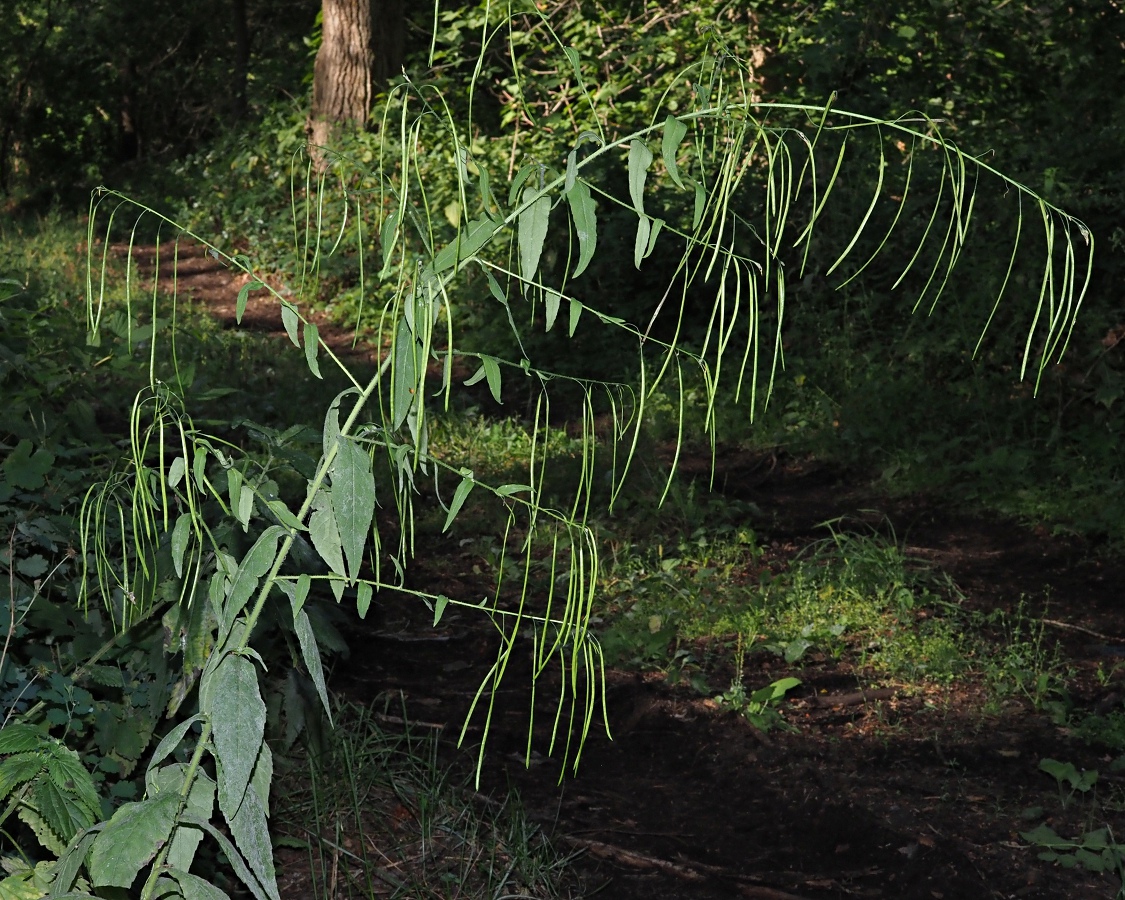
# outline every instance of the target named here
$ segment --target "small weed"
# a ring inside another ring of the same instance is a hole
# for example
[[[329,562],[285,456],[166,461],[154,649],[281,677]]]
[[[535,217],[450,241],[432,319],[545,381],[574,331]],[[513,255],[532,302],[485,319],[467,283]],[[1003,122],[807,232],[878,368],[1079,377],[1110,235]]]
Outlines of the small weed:
[[[1013,613],[998,612],[986,623],[999,626],[1000,638],[997,649],[983,657],[985,679],[993,696],[998,699],[1021,694],[1038,710],[1045,709],[1057,715],[1066,715],[1065,670],[1057,644],[1049,644],[1046,635],[1046,625],[1042,618],[1030,616],[1025,599],[1021,599]]]
[[[1065,763],[1045,757],[1040,763],[1039,768],[1056,779],[1058,785],[1060,801],[1065,808],[1076,793],[1087,794],[1098,781],[1098,770],[1086,770],[1080,771],[1070,762]]]
[[[745,652],[741,635],[739,635],[736,647],[735,673],[728,690],[714,699],[721,707],[733,710],[741,714],[753,725],[761,731],[768,731],[778,727],[789,728],[775,705],[791,690],[802,683],[799,679],[792,677],[783,678],[747,694],[743,680],[743,670],[745,659]]]

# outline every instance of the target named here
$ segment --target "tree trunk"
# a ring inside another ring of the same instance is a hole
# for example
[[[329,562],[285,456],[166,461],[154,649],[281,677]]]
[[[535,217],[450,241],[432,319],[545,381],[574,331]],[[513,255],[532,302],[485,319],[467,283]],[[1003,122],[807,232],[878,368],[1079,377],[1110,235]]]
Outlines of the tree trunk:
[[[315,60],[312,108],[308,130],[312,157],[322,166],[324,161],[317,150],[329,143],[334,128],[346,124],[365,126],[373,98],[374,58],[372,27],[371,0],[322,0],[322,41]]]

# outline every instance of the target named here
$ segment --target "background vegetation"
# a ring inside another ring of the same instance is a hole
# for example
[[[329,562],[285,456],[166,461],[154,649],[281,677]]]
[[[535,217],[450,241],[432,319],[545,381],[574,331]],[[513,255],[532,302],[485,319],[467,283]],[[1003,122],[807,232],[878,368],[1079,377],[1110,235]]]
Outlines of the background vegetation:
[[[664,669],[710,693],[703,646],[741,660],[746,653],[856,655],[866,672],[929,683],[986,672],[999,698],[1015,694],[1065,715],[1064,674],[1021,616],[971,626],[1007,632],[1015,652],[998,661],[972,640],[954,588],[921,572],[881,538],[837,533],[781,574],[764,565],[750,506],[708,500],[661,474],[622,489],[591,445],[627,436],[655,472],[668,445],[709,456],[712,424],[723,447],[816,456],[894,492],[926,491],[1117,544],[1125,535],[1120,453],[1125,375],[1122,371],[1122,98],[1118,78],[1125,14],[1114,3],[929,2],[539,4],[532,8],[453,4],[403,13],[404,73],[379,86],[367,127],[337,131],[325,172],[303,155],[321,18],[317,2],[87,3],[21,0],[0,25],[0,189],[3,193],[0,323],[3,568],[0,777],[9,896],[136,889],[190,898],[219,896],[187,872],[200,839],[259,897],[275,892],[266,823],[273,750],[308,746],[313,780],[325,776],[318,760],[382,752],[321,736],[328,704],[320,654],[342,654],[340,596],[366,610],[374,588],[396,586],[429,601],[438,620],[450,600],[406,579],[413,551],[448,530],[474,548],[501,619],[515,597],[553,596],[562,539],[568,563],[605,546],[606,564],[566,588],[570,601],[598,588],[597,625],[609,660]],[[719,366],[683,365],[636,412],[628,400],[662,370],[662,344],[715,364],[727,321],[715,319],[717,278],[690,283],[654,318],[681,258],[636,244],[640,192],[670,233],[699,227],[695,190],[733,132],[694,147],[682,191],[666,155],[658,154],[647,186],[630,137],[697,109],[749,100],[833,106],[889,123],[819,136],[813,116],[762,106],[759,159],[727,200],[741,261],[765,244],[760,329],[781,328],[779,271],[787,273],[779,355],[756,349],[742,403],[707,380]],[[297,357],[221,331],[203,314],[138,284],[130,243],[171,246],[183,228],[201,236],[227,265],[254,274],[239,297],[284,283]],[[468,384],[429,425],[404,390],[445,338],[402,331],[401,281],[378,275],[432,265],[483,221],[508,247],[442,291],[460,355],[451,377]],[[1082,312],[1061,363],[1033,321],[1045,257],[1058,259],[1053,291],[1085,262],[1067,262],[1058,221],[1015,188],[973,175],[978,159],[1083,221],[1099,242]],[[565,174],[570,153],[597,197],[597,254],[557,223],[587,207],[562,195],[535,259],[527,260],[520,204]],[[830,206],[761,228],[762,210],[789,209],[783,173],[813,135],[821,168],[831,174],[846,133],[850,142]],[[945,244],[904,265],[929,232],[929,210],[948,211],[958,165],[969,175],[976,242],[947,274]],[[333,370],[297,313],[321,312],[388,352],[384,375]],[[350,376],[366,388],[371,428],[341,442],[369,462],[337,463],[323,437],[325,404],[348,389]],[[348,530],[345,510],[308,484],[366,484],[402,518]],[[520,889],[546,892],[558,857],[518,834],[499,851]],[[573,691],[587,697],[584,618],[570,614],[536,646],[556,648]],[[739,673],[719,700],[769,729],[790,683],[744,687]],[[254,557],[308,512],[322,527],[271,568]],[[262,711],[253,747],[209,723],[238,700]],[[531,549],[539,510],[556,511],[553,549]],[[361,574],[354,535],[384,529]],[[137,852],[110,861],[104,848],[131,828]],[[239,849],[206,825],[217,801]],[[561,303],[575,269],[581,270],[581,307]],[[965,152],[923,152],[911,131]],[[237,816],[253,790],[262,809],[251,825]],[[184,462],[154,461],[171,433]],[[263,604],[275,577],[285,603],[279,614]],[[509,629],[496,668],[502,674],[517,628]],[[614,498],[618,519],[586,514]],[[159,337],[176,316],[175,354]],[[513,285],[536,302],[506,305]],[[1020,366],[1030,328],[1030,379]],[[516,834],[505,813],[488,826]],[[1015,234],[1026,240],[1008,269]]]

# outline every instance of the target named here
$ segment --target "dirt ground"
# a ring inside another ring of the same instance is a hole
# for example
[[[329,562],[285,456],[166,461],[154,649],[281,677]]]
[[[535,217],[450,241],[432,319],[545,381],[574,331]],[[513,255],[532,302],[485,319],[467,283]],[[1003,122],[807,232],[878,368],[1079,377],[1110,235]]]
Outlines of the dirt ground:
[[[517,787],[529,812],[563,848],[574,849],[588,894],[623,900],[890,898],[929,900],[1111,898],[1119,891],[1116,879],[1047,863],[1018,835],[1046,819],[1060,834],[1070,836],[1107,824],[1125,836],[1123,777],[1109,772],[1110,756],[1073,738],[1030,705],[1015,703],[990,718],[981,716],[978,688],[961,686],[936,694],[864,693],[855,673],[845,664],[815,657],[800,667],[801,687],[788,695],[783,712],[796,731],[762,733],[689,688],[670,686],[659,673],[608,672],[607,702],[613,739],[595,722],[578,771],[558,784],[559,764],[536,754],[529,770],[523,765],[528,719],[526,680],[517,672],[508,677],[489,737],[483,773],[485,793]],[[1076,709],[1120,709],[1122,685],[1094,678],[1125,656],[1121,592],[1125,563],[1079,540],[1058,538],[1002,520],[950,511],[933,497],[887,500],[827,469],[794,460],[735,454],[720,458],[716,485],[763,510],[763,521],[754,525],[775,557],[783,558],[825,534],[814,526],[842,514],[879,528],[889,522],[909,554],[929,561],[952,576],[974,610],[1013,609],[1022,597],[1036,610],[1049,598],[1050,633],[1076,674],[1069,687]],[[402,691],[410,717],[457,735],[476,686],[495,656],[494,635],[484,618],[449,612],[435,631],[417,603],[385,599],[378,618],[351,637],[359,652],[335,672],[332,687],[360,701]],[[198,253],[190,270],[181,269],[179,288],[208,303],[231,325],[238,283],[215,261]],[[1097,814],[1085,797],[1063,806],[1055,782],[1037,768],[1045,756],[1100,770]],[[779,659],[753,656],[747,659],[746,683],[765,684],[789,673]],[[418,573],[428,590],[455,596],[467,590],[465,581],[436,566]],[[244,326],[283,334],[273,306],[253,299]],[[539,690],[537,723],[550,722],[550,685]],[[338,347],[350,345],[350,334],[329,335]],[[1045,811],[1033,820],[1020,815],[1036,805]],[[480,738],[478,715],[469,741]]]

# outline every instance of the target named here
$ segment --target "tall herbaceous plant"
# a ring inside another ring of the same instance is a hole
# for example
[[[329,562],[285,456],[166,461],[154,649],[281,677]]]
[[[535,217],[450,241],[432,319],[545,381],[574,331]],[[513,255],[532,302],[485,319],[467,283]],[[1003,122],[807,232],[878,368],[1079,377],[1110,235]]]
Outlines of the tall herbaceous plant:
[[[90,896],[103,888],[141,888],[141,896],[223,897],[191,868],[201,841],[214,843],[255,898],[278,898],[268,826],[272,757],[264,738],[263,662],[254,648],[255,628],[273,606],[288,620],[325,712],[329,709],[318,643],[305,601],[324,593],[366,615],[380,588],[406,590],[431,609],[436,625],[450,604],[473,609],[496,625],[497,655],[473,702],[486,725],[518,641],[532,652],[532,682],[555,666],[560,687],[549,749],[575,767],[600,704],[601,657],[589,625],[600,556],[587,518],[596,503],[613,505],[636,456],[647,403],[669,396],[679,425],[669,480],[684,440],[686,384],[705,386],[704,431],[714,439],[716,398],[734,396],[754,415],[784,364],[782,338],[789,283],[812,272],[859,277],[875,257],[895,266],[915,308],[932,310],[972,241],[976,200],[986,190],[1014,210],[1015,233],[972,250],[1001,261],[1000,304],[1018,267],[1038,261],[1037,288],[1016,298],[1028,322],[1022,369],[1035,377],[1064,350],[1089,274],[1093,243],[1083,224],[943,138],[939,124],[918,113],[884,121],[822,105],[760,102],[749,67],[715,39],[704,56],[670,77],[645,126],[619,131],[611,93],[600,90],[602,62],[583,59],[535,12],[510,8],[481,17],[478,64],[461,97],[409,78],[396,85],[377,124],[378,154],[367,162],[315,147],[294,160],[292,239],[300,277],[286,290],[269,281],[270,261],[225,252],[211,235],[189,232],[159,212],[112,190],[98,189],[91,204],[88,321],[91,340],[98,340],[111,235],[156,223],[161,258],[174,260],[188,238],[246,276],[236,302],[240,319],[251,295],[271,297],[312,379],[341,378],[345,388],[324,400],[322,433],[313,453],[286,452],[284,480],[224,438],[197,427],[184,401],[185,366],[162,364],[175,350],[175,299],[160,289],[142,292],[131,268],[129,321],[148,320],[137,345],[150,356],[150,379],[132,409],[130,449],[110,478],[89,490],[82,512],[85,602],[103,604],[121,629],[157,611],[181,641],[183,669],[169,713],[180,718],[151,755],[144,799],[127,803],[102,823],[88,797],[62,834],[66,844],[51,874],[54,896]],[[486,597],[447,597],[405,582],[415,551],[415,514],[424,489],[441,504],[448,531],[472,494],[501,512],[499,575]],[[532,435],[525,483],[494,483],[446,462],[431,440],[431,417],[463,389],[479,383],[495,401],[526,411]],[[565,82],[568,128],[544,141],[535,115],[506,115],[507,167],[482,147],[473,117],[493,55],[511,49],[512,85],[522,84],[516,50],[529,21],[549,43]],[[363,375],[324,343],[310,317],[310,301],[337,253],[357,258],[368,340],[378,349],[378,366]],[[552,369],[544,360],[544,333],[575,348],[601,340],[634,374],[615,383]],[[562,423],[560,395],[583,447],[570,493],[549,503],[543,486]],[[461,315],[482,297],[512,350],[501,356],[464,343]],[[596,269],[636,283],[661,275],[660,289],[609,299],[591,276]],[[6,729],[3,752],[43,745],[36,731]],[[558,146],[560,133],[571,135],[561,151],[539,159],[520,149]]]

